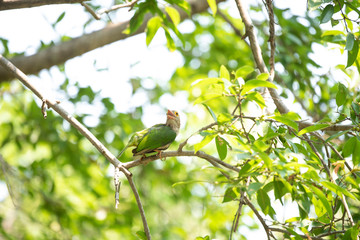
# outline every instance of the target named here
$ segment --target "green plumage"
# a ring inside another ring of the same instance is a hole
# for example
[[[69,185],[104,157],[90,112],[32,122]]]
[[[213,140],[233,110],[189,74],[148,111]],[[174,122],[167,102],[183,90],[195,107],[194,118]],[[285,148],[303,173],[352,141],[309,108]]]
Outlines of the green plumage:
[[[157,124],[151,127],[135,133],[133,134],[128,143],[120,153],[117,158],[121,156],[127,148],[132,147],[136,147],[132,151],[134,156],[137,155],[145,155],[146,153],[157,152],[160,154],[161,151],[166,150],[175,139],[178,133],[180,125],[180,120],[178,112],[168,110],[167,115],[167,120],[165,124]]]
[[[137,146],[138,147],[133,150],[134,155],[140,155],[146,153],[152,152],[155,150],[164,150],[168,148],[171,143],[175,140],[176,136],[176,132],[169,127],[164,124],[158,124],[148,129],[148,131],[144,135]]]

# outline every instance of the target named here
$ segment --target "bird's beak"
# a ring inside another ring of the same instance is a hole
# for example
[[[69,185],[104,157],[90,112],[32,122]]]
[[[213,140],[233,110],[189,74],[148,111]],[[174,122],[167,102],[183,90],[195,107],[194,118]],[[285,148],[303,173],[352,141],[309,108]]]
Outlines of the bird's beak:
[[[171,119],[175,119],[176,117],[174,113],[170,110],[168,110],[167,113],[167,117]]]

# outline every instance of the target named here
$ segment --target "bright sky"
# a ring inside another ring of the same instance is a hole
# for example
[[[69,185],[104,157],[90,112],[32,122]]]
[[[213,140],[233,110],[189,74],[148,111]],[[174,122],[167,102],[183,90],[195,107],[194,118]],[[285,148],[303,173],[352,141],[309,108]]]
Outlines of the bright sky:
[[[101,90],[102,97],[111,97],[116,105],[116,109],[120,112],[126,112],[139,105],[146,105],[143,121],[146,126],[150,126],[156,123],[164,121],[164,111],[162,107],[180,110],[180,112],[191,111],[192,106],[187,104],[187,96],[183,93],[173,96],[166,94],[160,100],[161,107],[148,104],[144,98],[145,92],[140,92],[131,97],[131,86],[128,80],[132,77],[149,78],[142,83],[149,88],[155,87],[152,78],[165,87],[168,81],[176,68],[182,65],[183,60],[178,52],[169,52],[165,45],[165,38],[162,32],[158,32],[149,48],[146,46],[144,34],[111,44],[70,60],[66,62],[66,74],[72,82],[77,82],[82,86],[90,86],[96,91]],[[62,35],[76,37],[82,34],[83,25],[87,18],[80,3],[70,5],[54,5],[25,9],[6,11],[2,11],[0,15],[1,28],[0,38],[9,39],[9,47],[11,52],[19,52],[23,51],[27,54],[34,54],[41,41],[48,43]],[[76,112],[72,105],[67,103],[63,96],[58,93],[57,88],[64,81],[64,76],[54,67],[49,70],[42,71],[39,76],[32,76],[31,79],[52,98],[61,100],[65,108],[70,112]],[[345,61],[345,56],[335,52],[330,52],[319,46],[314,46],[315,53],[312,57],[325,68],[321,71],[328,71],[330,67]],[[294,14],[303,15],[306,11],[306,0],[297,1],[275,0],[275,5],[281,8],[289,7]],[[101,106],[81,104],[76,111],[81,113],[98,113]],[[125,9],[118,12],[113,21],[117,22],[128,19],[131,15]],[[105,25],[101,22],[97,21],[86,28],[86,32],[91,32],[100,29]],[[254,232],[244,229],[250,240],[254,237],[265,236],[263,229]],[[51,25],[65,11],[65,18],[58,24],[55,32]],[[191,23],[187,22],[180,25],[180,31],[187,31],[193,27]],[[233,15],[238,17],[238,11],[233,1],[225,4],[231,6]],[[97,117],[89,118],[87,123],[91,125],[97,123]],[[5,193],[7,188],[4,184],[0,184],[0,193]],[[292,211],[284,212],[284,218],[292,217]],[[114,1],[106,0],[101,3],[109,6]],[[182,122],[186,121],[186,115],[182,114]],[[76,88],[70,94],[76,94]],[[95,69],[108,69],[103,71],[99,71]],[[263,18],[263,15],[253,16]],[[0,45],[0,52],[4,51]],[[293,104],[291,99],[288,104]],[[0,197],[0,201],[5,196]]]

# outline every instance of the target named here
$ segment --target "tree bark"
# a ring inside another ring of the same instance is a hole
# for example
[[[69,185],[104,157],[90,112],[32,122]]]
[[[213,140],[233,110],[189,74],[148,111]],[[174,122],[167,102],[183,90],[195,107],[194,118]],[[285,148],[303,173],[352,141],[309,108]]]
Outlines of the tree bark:
[[[144,32],[146,28],[148,20],[152,17],[151,14],[147,14],[144,18],[143,23],[136,32],[131,35],[124,34],[123,31],[127,28],[129,21],[109,25],[102,29],[89,34],[86,34],[68,41],[60,43],[40,51],[34,55],[26,56],[17,56],[9,60],[23,72],[28,75],[31,74],[36,74],[44,69],[48,69],[53,66],[61,64],[72,58],[76,57],[95,49],[103,46]],[[189,4],[191,5],[191,15],[193,15],[207,10],[208,5],[206,0],[189,0]],[[12,80],[14,77],[7,71],[4,68],[0,67],[0,84],[3,82]],[[179,10],[180,15],[182,20],[189,18],[190,16],[182,10]],[[218,3],[226,0],[217,0]]]
[[[0,11],[5,10],[17,9],[24,8],[38,7],[39,6],[54,4],[67,4],[80,3],[84,1],[89,1],[87,0],[50,0],[52,1],[46,0],[0,0]]]

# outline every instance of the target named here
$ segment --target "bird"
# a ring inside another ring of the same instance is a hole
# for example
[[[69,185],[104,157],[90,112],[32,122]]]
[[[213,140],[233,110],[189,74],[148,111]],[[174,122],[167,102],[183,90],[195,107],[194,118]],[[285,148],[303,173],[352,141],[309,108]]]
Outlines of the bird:
[[[166,123],[162,124],[157,124],[151,127],[137,132],[132,135],[128,143],[124,148],[119,154],[116,158],[120,158],[127,148],[131,147],[135,147],[132,151],[134,157],[140,155],[145,158],[145,154],[156,152],[161,160],[161,152],[167,149],[175,139],[179,132],[180,126],[180,117],[178,112],[174,110],[167,110],[167,118]]]

